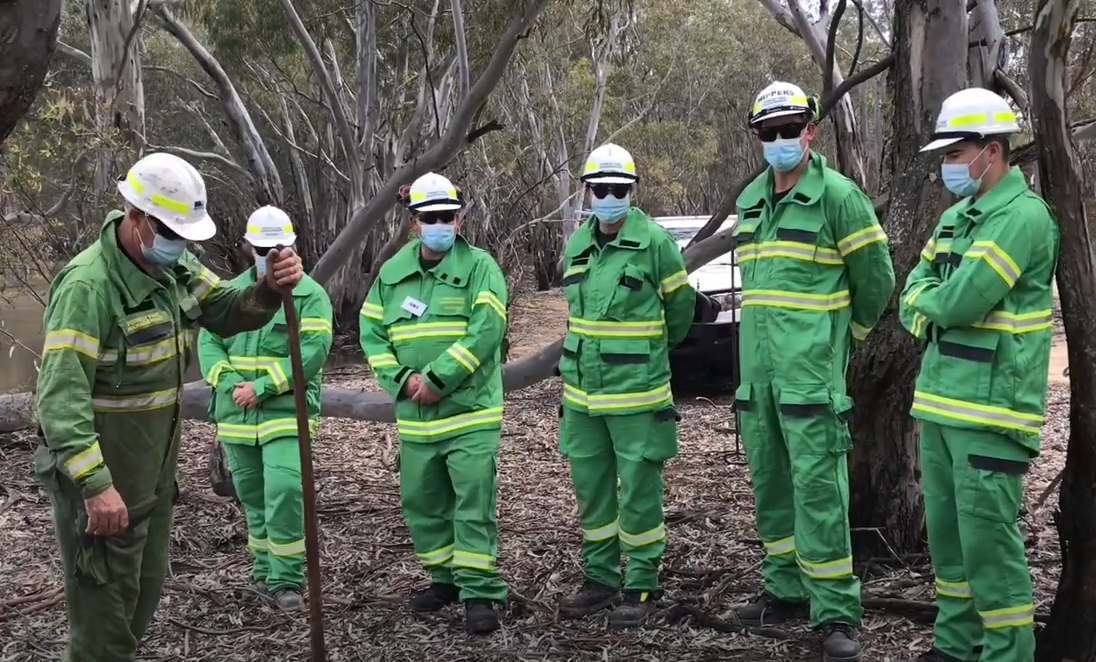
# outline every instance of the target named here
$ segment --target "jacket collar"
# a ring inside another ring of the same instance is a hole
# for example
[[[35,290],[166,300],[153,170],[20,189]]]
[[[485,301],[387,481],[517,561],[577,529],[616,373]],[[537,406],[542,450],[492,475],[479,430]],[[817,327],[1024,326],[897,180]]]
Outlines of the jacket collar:
[[[821,197],[825,189],[825,170],[828,162],[825,157],[812,151],[810,154],[808,166],[799,179],[797,184],[780,200],[803,205],[812,205]],[[736,202],[737,206],[743,209],[752,209],[772,200],[774,193],[774,169],[770,166],[745,189]]]

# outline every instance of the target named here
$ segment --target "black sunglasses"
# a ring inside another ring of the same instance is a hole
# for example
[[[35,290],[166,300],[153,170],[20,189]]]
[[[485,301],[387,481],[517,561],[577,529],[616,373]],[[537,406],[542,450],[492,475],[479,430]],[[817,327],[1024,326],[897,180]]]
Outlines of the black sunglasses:
[[[597,184],[592,184],[590,187],[595,198],[603,199],[611,194],[614,198],[621,199],[625,198],[631,190],[631,184],[610,184],[601,183]]]
[[[182,240],[183,238],[169,228],[161,221],[153,216],[143,212],[141,212],[153,227],[154,232],[165,240],[174,241]]]
[[[773,127],[761,128],[756,130],[757,135],[762,142],[774,142],[778,137],[784,139],[792,139],[799,138],[807,125],[805,124],[790,124]]]
[[[426,225],[431,225],[439,223],[448,224],[454,222],[456,215],[455,211],[443,211],[423,212],[418,215],[418,221]]]

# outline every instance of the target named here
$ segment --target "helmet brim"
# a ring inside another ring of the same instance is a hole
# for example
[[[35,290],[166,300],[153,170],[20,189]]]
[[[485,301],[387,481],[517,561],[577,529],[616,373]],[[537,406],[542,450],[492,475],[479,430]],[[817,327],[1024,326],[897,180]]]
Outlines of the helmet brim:
[[[290,247],[294,245],[297,237],[294,232],[279,239],[275,239],[244,236],[244,240],[249,244],[258,248],[272,248],[277,246]]]
[[[950,137],[948,138],[943,138],[932,141],[919,150],[920,153],[924,153],[938,150],[955,144],[965,139],[957,137]]]
[[[211,217],[207,213],[198,222],[184,224],[167,220],[157,217],[157,218],[163,225],[182,238],[189,241],[198,242],[206,241],[212,238],[216,235],[217,231],[216,225]]]
[[[587,184],[634,184],[637,180],[634,178],[616,175],[593,175],[582,180]]]
[[[776,110],[756,116],[749,121],[750,126],[755,125],[770,119],[792,116],[810,116],[813,112],[808,108],[786,108],[784,109]]]
[[[446,202],[427,204],[411,208],[412,212],[454,211],[457,211],[461,209],[462,205],[456,203]]]

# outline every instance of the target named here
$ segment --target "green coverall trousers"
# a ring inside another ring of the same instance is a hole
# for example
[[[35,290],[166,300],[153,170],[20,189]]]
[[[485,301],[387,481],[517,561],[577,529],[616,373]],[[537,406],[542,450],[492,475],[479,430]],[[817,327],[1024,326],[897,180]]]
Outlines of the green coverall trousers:
[[[591,579],[608,587],[621,587],[621,550],[628,558],[624,586],[627,590],[657,592],[659,588],[659,567],[665,550],[664,497],[663,470],[665,461],[677,455],[677,411],[671,407],[660,411],[635,414],[595,416],[564,406],[561,413],[560,432],[561,453],[569,459],[583,533],[582,551],[585,574]]]
[[[496,483],[497,459],[501,430],[487,430],[466,433],[446,440],[425,443],[400,440],[400,479],[401,505],[419,561],[430,573],[433,582],[455,585],[459,588],[461,602],[479,599],[506,602],[509,590],[496,569],[497,546]]]
[[[305,553],[303,492],[299,444],[297,437],[281,437],[260,445],[224,443],[226,458],[238,496],[245,509],[248,532],[248,544],[254,558],[252,575],[255,580],[265,582],[269,589],[300,589],[304,583],[303,561]]]
[[[79,489],[64,477],[58,477],[56,486],[46,488],[52,504],[53,522],[58,540],[65,579],[65,593],[69,626],[69,638],[61,662],[134,662],[140,642],[149,627],[159,601],[167,569],[175,484],[166,485],[154,503],[140,509],[130,508],[130,529],[112,537],[86,537],[87,516]]]
[[[1022,536],[1017,523],[1023,500],[1023,478],[1031,457],[1023,447],[1003,435],[983,430],[959,429],[920,420],[921,466],[930,552],[936,578],[938,613],[935,624],[935,648],[957,659],[985,662],[1032,662],[1035,652],[1033,589]],[[980,658],[975,648],[982,646]]]
[[[770,383],[742,384],[736,404],[739,410],[741,430],[755,494],[757,528],[767,553],[761,566],[766,591],[775,598],[790,601],[810,600],[810,623],[813,628],[826,623],[859,624],[862,616],[859,579],[853,574],[849,520],[849,490],[847,456],[852,444],[846,422],[829,402],[821,403],[815,389],[779,388]]]

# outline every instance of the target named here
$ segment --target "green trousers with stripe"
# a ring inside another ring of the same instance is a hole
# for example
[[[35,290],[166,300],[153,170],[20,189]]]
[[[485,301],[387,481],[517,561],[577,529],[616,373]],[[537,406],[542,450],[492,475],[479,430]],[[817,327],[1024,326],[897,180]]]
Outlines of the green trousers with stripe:
[[[930,552],[936,578],[938,612],[935,624],[935,648],[955,659],[984,662],[1032,662],[1035,652],[1033,589],[1022,536],[1017,523],[1023,500],[1023,481],[1031,456],[1021,445],[1006,436],[984,430],[960,429],[920,420],[921,467]]]
[[[853,574],[849,519],[849,490],[847,457],[852,445],[846,421],[838,414],[824,388],[779,388],[770,383],[743,383],[736,394],[743,444],[746,452],[754,490],[758,532],[767,552],[761,568],[766,591],[775,598],[791,601],[810,601],[810,624],[815,627],[828,623],[860,624],[862,613],[859,579]]]
[[[304,508],[299,443],[296,437],[280,437],[262,444],[224,443],[226,458],[238,496],[245,509],[248,532],[248,543],[254,558],[252,575],[255,580],[265,582],[270,590],[287,589],[300,590],[304,584]]]
[[[508,587],[499,575],[496,565],[497,549],[497,459],[501,429],[470,432],[442,440],[426,442],[401,440],[399,457],[401,505],[419,561],[430,573],[433,582],[458,586],[460,601],[481,599],[504,603],[508,597]]]
[[[623,585],[626,590],[655,592],[660,588],[659,569],[666,545],[663,505],[664,493],[663,474],[664,462],[677,454],[677,412],[671,405],[662,411],[633,414],[593,416],[565,405],[561,408],[560,437],[561,452],[569,461],[583,532],[582,553],[585,574],[592,580],[613,588],[621,587],[621,552],[628,558]]]

